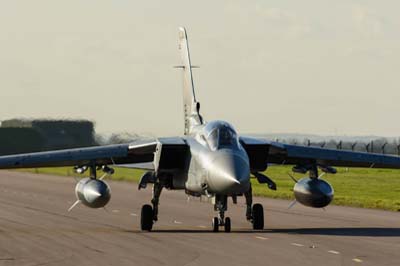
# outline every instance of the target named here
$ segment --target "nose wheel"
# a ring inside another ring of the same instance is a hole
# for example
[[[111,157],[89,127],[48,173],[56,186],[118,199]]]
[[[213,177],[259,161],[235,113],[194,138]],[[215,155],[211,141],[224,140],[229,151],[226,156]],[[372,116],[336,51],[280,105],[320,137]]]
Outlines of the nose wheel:
[[[224,228],[225,232],[230,232],[231,230],[231,219],[228,217],[225,218]]]
[[[227,196],[220,195],[216,195],[215,201],[214,210],[219,212],[219,217],[214,217],[212,221],[212,226],[213,232],[218,232],[220,226],[223,226],[225,232],[230,232],[231,230],[231,219],[228,217],[225,218],[224,214],[227,209]]]
[[[222,226],[224,227],[224,231],[227,232],[231,232],[231,219],[228,217],[227,217],[223,220],[217,217],[214,217],[212,221],[212,226],[213,232],[219,232],[219,227]]]
[[[219,224],[219,219],[218,217],[214,217],[212,221],[212,224],[213,232],[218,232],[219,230],[220,222]]]

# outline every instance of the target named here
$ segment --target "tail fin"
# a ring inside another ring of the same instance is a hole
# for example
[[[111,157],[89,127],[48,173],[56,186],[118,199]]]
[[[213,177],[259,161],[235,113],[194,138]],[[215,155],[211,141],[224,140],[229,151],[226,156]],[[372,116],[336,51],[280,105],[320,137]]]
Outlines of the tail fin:
[[[183,92],[184,108],[185,130],[185,135],[188,135],[192,126],[203,124],[202,118],[199,112],[200,110],[200,103],[196,101],[195,91],[194,86],[192,74],[192,70],[193,66],[191,64],[189,49],[188,44],[187,36],[185,28],[181,27],[179,29],[179,49],[181,54],[182,66],[178,66],[183,69]]]

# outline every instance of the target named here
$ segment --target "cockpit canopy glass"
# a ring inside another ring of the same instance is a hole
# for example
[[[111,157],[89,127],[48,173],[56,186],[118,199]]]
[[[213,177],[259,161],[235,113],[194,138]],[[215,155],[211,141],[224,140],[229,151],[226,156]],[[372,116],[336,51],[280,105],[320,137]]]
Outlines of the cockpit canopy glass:
[[[232,126],[225,122],[221,122],[218,121],[214,122],[210,122],[205,128],[205,132],[206,140],[208,144],[212,150],[215,150],[226,147],[236,147],[238,142],[237,135],[235,131]]]

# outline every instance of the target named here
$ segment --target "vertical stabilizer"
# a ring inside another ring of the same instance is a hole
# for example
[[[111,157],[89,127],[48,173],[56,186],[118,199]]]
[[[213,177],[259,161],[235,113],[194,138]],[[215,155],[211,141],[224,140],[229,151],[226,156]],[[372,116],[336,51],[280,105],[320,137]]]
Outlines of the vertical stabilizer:
[[[183,94],[184,108],[185,130],[185,135],[189,134],[192,126],[198,125],[203,123],[202,119],[199,113],[200,105],[196,100],[193,79],[192,74],[192,70],[193,66],[191,64],[187,36],[185,28],[181,27],[179,29],[179,48],[181,56],[182,65],[178,67],[183,69]]]

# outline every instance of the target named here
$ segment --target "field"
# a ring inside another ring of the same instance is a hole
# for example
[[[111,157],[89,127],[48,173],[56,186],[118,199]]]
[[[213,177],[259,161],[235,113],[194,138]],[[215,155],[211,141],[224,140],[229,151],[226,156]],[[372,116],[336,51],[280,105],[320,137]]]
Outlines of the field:
[[[338,168],[338,173],[334,175],[325,175],[323,178],[329,182],[334,187],[335,193],[333,204],[340,205],[368,208],[376,208],[395,211],[400,211],[400,170],[367,169],[357,168]],[[274,198],[293,199],[293,191],[294,182],[288,175],[291,171],[291,167],[287,166],[272,166],[264,173],[276,182],[278,189],[274,191],[269,190],[266,185],[258,184],[256,180],[252,179],[254,195],[261,196]],[[143,172],[139,170],[120,168],[116,168],[115,174],[112,177],[113,180],[121,180],[133,182],[137,182]],[[50,174],[66,176],[79,176],[70,168],[62,167],[60,168],[23,169],[23,171],[45,174]],[[302,177],[298,174],[293,175],[298,179]]]

